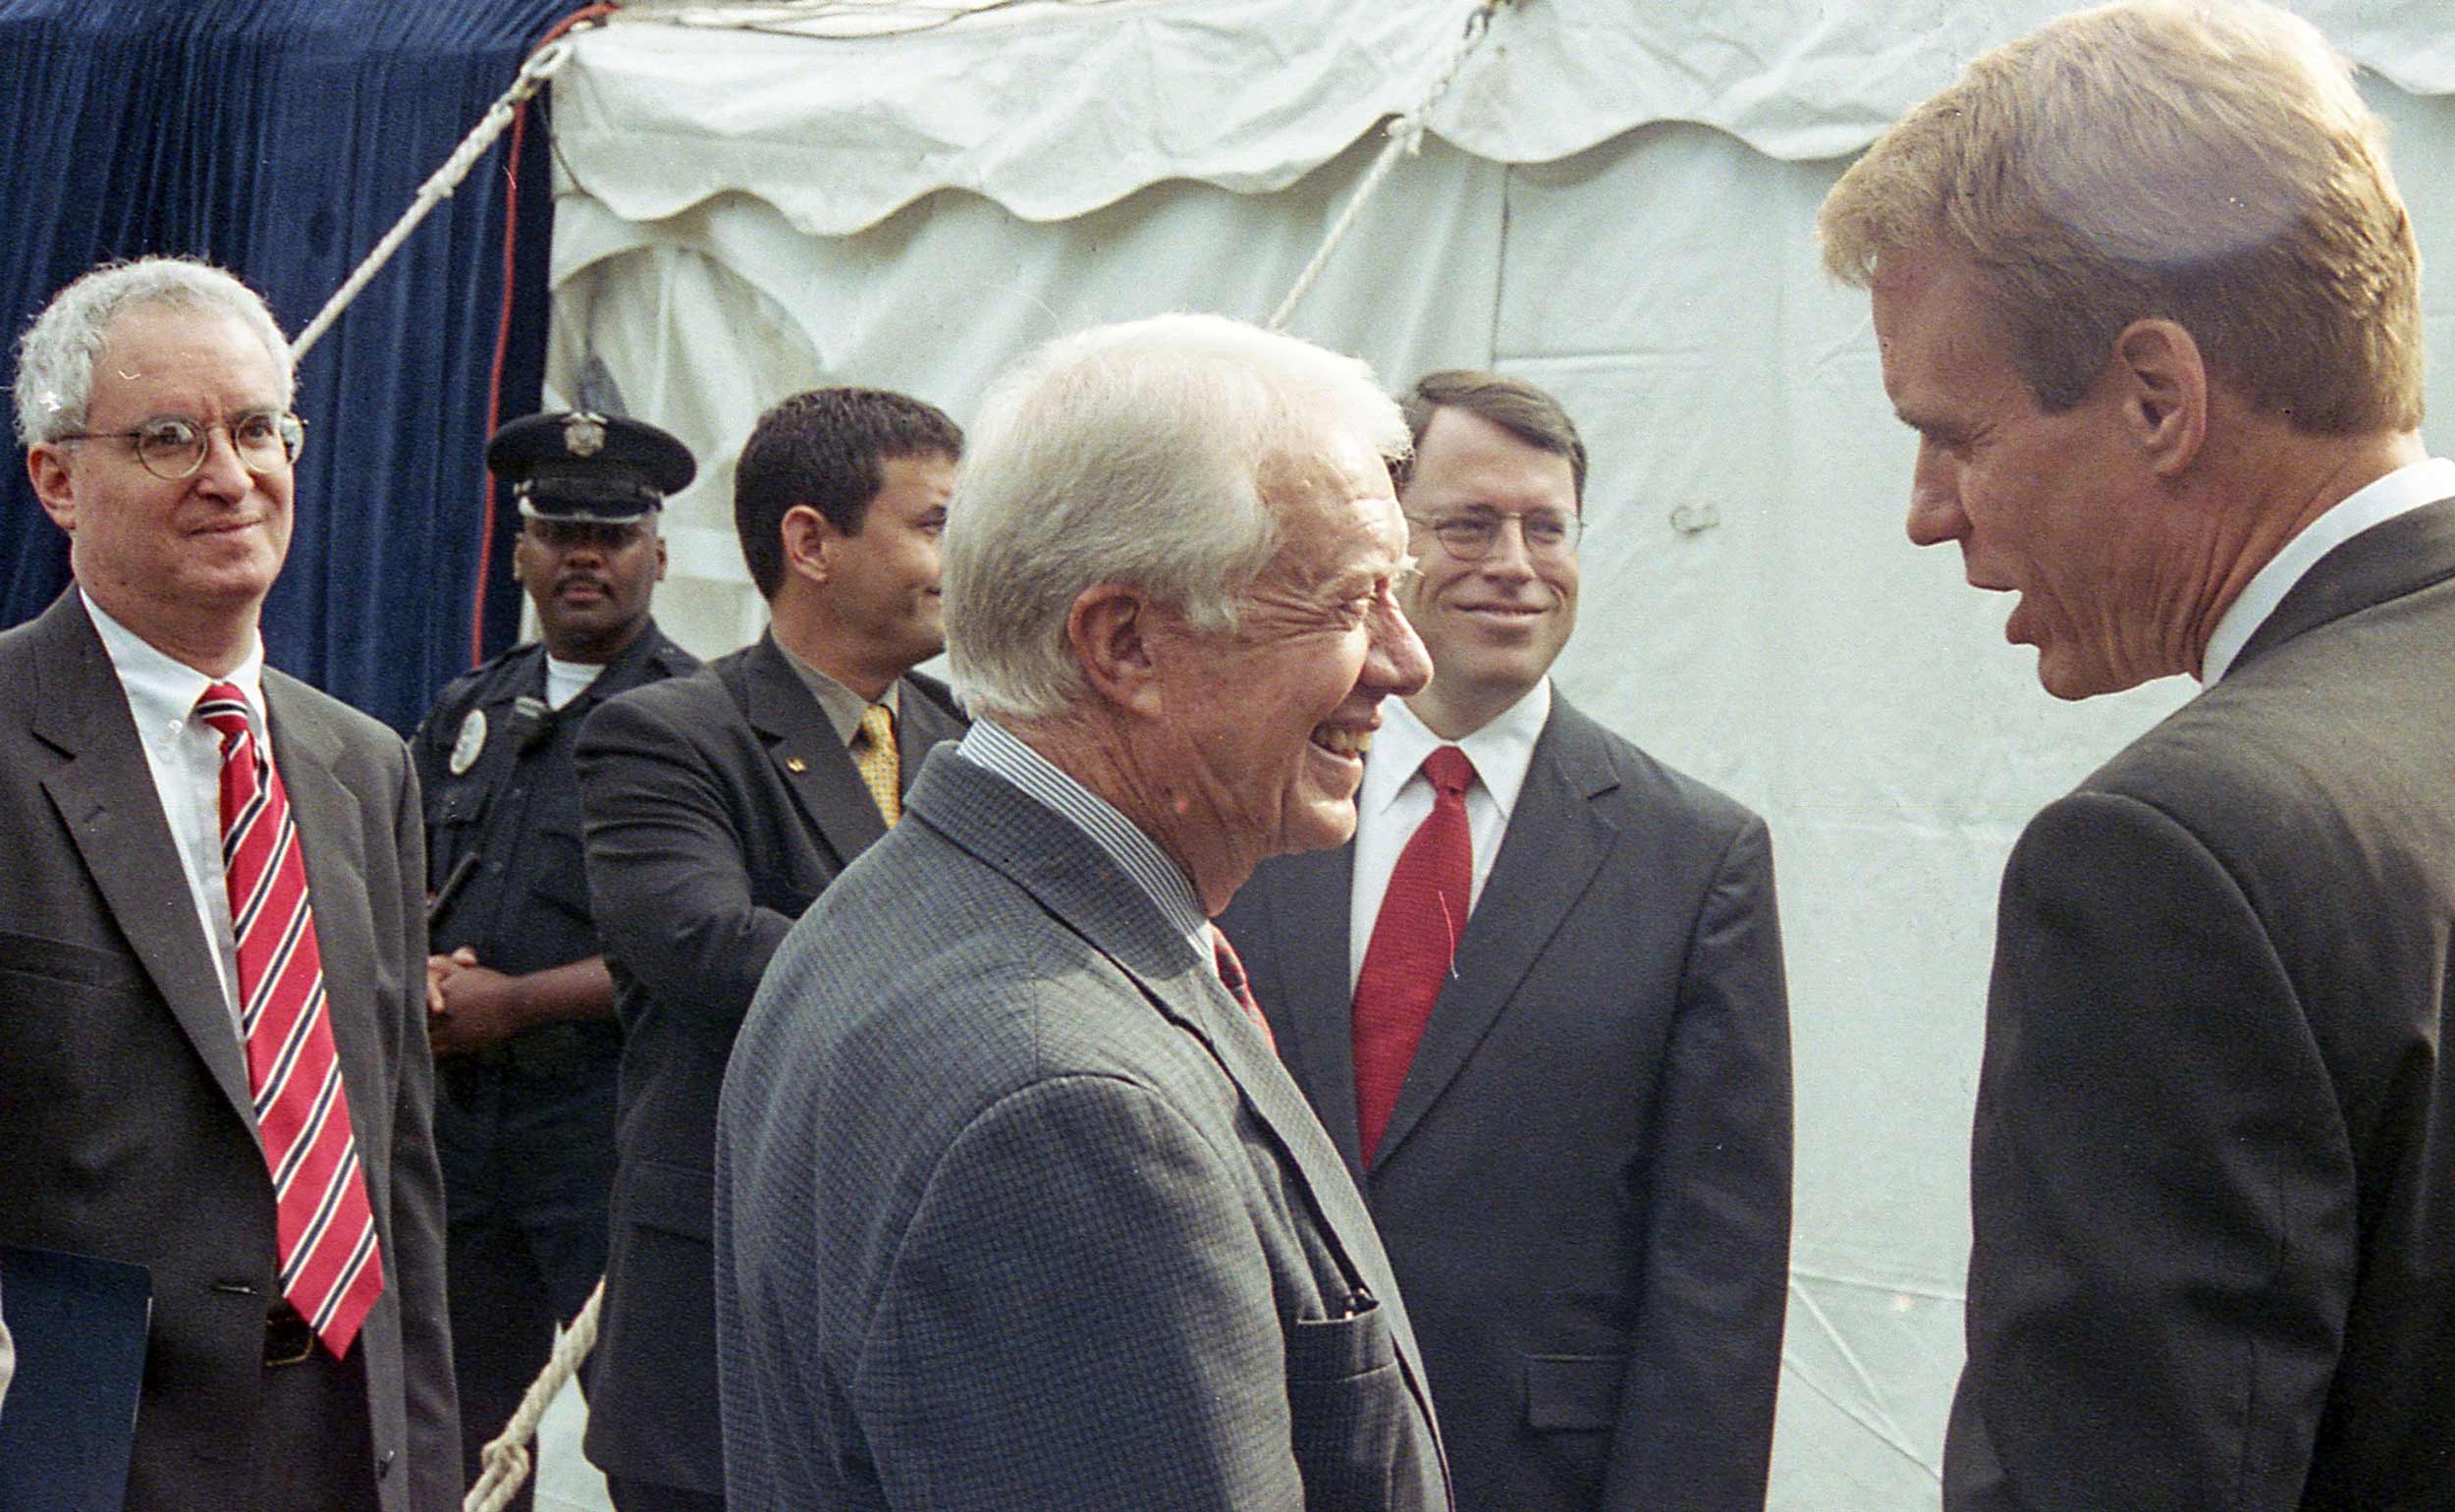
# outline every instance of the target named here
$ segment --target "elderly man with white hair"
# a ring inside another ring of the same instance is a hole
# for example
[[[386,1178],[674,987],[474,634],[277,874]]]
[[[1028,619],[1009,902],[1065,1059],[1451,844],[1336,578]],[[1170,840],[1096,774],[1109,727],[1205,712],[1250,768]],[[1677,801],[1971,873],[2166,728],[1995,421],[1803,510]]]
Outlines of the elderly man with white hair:
[[[1262,857],[1343,841],[1379,703],[1422,687],[1430,665],[1395,602],[1407,539],[1384,461],[1407,440],[1401,415],[1361,363],[1221,318],[1173,315],[1077,333],[1026,358],[990,395],[950,513],[945,613],[955,686],[978,721],[960,745],[932,754],[894,832],[844,874],[785,941],[736,1044],[719,1118],[717,1244],[726,1473],[745,1507],[1447,1508],[1449,1491],[1415,1344],[1369,1219],[1335,1149],[1273,1053],[1230,948],[1209,923]]]

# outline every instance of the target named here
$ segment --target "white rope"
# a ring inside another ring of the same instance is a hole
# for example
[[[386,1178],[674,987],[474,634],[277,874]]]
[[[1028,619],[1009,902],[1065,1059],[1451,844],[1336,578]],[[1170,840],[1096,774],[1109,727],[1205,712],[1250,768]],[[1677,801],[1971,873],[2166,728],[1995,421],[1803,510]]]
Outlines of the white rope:
[[[528,57],[512,86],[497,100],[466,138],[419,189],[411,205],[293,342],[291,353],[294,368],[435,206],[451,195],[512,122],[518,106],[532,96],[569,59],[573,51],[569,40],[557,39]]]
[[[558,1338],[546,1367],[529,1388],[501,1434],[482,1448],[480,1479],[464,1499],[464,1512],[498,1512],[509,1503],[530,1472],[531,1456],[527,1447],[546,1409],[572,1377],[595,1342],[604,1284],[601,1278],[580,1312]]]
[[[1465,61],[1486,32],[1493,15],[1508,0],[1480,0],[1469,17],[1442,73],[1416,107],[1392,120],[1386,129],[1390,139],[1316,253],[1268,323],[1270,330],[1281,329],[1313,286],[1374,193],[1401,156],[1418,155],[1432,107],[1450,89]]]

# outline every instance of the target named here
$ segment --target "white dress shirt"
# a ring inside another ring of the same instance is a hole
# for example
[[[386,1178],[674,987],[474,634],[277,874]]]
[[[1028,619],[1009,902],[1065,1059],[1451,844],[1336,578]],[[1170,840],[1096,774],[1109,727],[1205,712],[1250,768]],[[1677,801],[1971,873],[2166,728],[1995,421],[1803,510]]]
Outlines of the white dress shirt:
[[[259,752],[272,752],[261,685],[263,658],[259,639],[242,665],[222,678],[210,677],[150,645],[100,609],[81,588],[80,594],[121,682],[207,940],[211,943],[235,1033],[240,1025],[235,933],[229,906],[222,850],[219,790],[221,738],[210,727],[192,718],[195,703],[215,681],[229,681],[243,692]]]
[[[1447,742],[1435,733],[1399,700],[1385,700],[1358,795],[1350,925],[1350,993],[1360,971],[1391,876],[1403,848],[1435,805],[1433,788],[1420,770],[1424,759],[1444,744],[1457,744],[1475,768],[1476,780],[1464,795],[1474,854],[1469,910],[1479,901],[1530,766],[1532,752],[1550,714],[1552,694],[1547,677],[1500,716],[1460,740]]]
[[[2262,568],[2220,618],[2205,651],[2200,679],[2205,686],[2221,678],[2250,639],[2303,576],[2330,550],[2369,528],[2415,509],[2455,495],[2455,459],[2431,459],[2395,470],[2353,493],[2307,525]]]

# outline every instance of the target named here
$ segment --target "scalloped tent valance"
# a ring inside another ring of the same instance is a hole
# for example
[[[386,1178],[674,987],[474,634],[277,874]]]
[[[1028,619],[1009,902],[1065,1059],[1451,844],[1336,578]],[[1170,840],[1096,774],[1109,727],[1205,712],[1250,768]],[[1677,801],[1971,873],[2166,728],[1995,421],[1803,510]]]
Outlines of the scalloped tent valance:
[[[586,34],[555,92],[561,162],[579,188],[629,221],[659,221],[722,193],[765,199],[807,235],[850,235],[936,189],[967,189],[1031,222],[1071,219],[1167,179],[1192,179],[1243,193],[1283,189],[1428,93],[1473,7],[1471,0],[1111,0],[1094,4],[1035,2],[964,15],[925,30],[893,30],[896,8],[863,7],[858,36],[812,22],[748,30],[723,25],[730,8],[662,11]],[[1837,157],[1860,149],[1906,107],[1947,81],[1970,56],[2069,7],[2047,0],[1956,6],[1937,0],[1696,0],[1634,7],[1622,0],[1519,0],[1504,7],[1430,118],[1433,133],[1477,158],[1516,164],[1556,161],[1654,121],[1714,126],[1768,156],[1796,162]],[[2414,94],[2455,93],[2455,34],[2440,8],[2386,0],[2333,0],[2298,7],[2357,61]]]

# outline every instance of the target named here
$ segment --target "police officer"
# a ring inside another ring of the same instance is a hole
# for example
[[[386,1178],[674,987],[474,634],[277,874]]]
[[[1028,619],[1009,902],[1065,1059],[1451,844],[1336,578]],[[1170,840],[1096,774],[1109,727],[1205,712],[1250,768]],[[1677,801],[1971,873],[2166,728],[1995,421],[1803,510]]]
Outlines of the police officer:
[[[583,873],[580,797],[572,755],[583,717],[602,700],[700,665],[654,626],[649,600],[667,563],[656,523],[664,497],[691,481],[696,462],[681,441],[644,422],[584,413],[545,413],[510,422],[489,443],[488,466],[514,490],[523,521],[513,552],[514,573],[535,605],[543,638],[501,655],[446,686],[412,742],[425,801],[430,888],[429,1034],[438,1066],[436,1128],[447,1193],[449,1309],[468,1479],[549,1356],[557,1321],[568,1323],[585,1303],[605,1265],[621,1036]]]

